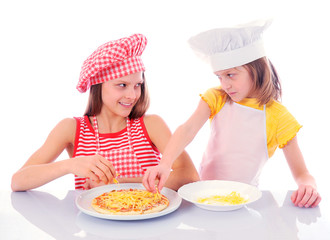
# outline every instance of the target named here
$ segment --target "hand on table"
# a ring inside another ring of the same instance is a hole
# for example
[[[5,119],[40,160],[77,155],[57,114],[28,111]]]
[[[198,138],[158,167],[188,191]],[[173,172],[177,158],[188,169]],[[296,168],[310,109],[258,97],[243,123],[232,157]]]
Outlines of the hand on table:
[[[291,195],[291,200],[295,206],[308,208],[309,207],[315,207],[319,204],[321,200],[321,196],[320,195],[317,191],[317,189],[309,185],[307,185],[301,184],[298,189]]]

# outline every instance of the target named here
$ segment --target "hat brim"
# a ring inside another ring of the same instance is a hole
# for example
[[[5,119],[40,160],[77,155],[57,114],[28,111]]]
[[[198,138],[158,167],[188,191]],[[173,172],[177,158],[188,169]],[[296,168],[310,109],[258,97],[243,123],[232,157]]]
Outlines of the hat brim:
[[[258,59],[262,57],[266,56],[266,54],[263,42],[261,39],[251,44],[241,48],[230,51],[225,52],[217,53],[213,55],[209,56],[209,61],[213,72],[215,72],[241,66]]]

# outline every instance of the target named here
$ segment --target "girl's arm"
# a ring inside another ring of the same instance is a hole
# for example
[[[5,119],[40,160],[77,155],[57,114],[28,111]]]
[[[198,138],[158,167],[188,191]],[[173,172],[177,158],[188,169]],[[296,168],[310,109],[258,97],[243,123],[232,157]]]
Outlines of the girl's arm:
[[[51,132],[45,142],[27,161],[12,177],[11,187],[13,191],[23,191],[35,188],[43,185],[55,179],[70,173],[76,174],[80,176],[88,177],[96,181],[107,181],[112,179],[112,175],[113,169],[105,159],[97,155],[89,157],[84,157],[72,158],[65,160],[54,162],[57,157],[62,153],[64,149],[68,149],[69,154],[72,155],[76,129],[76,119],[63,119]]]
[[[185,155],[184,149],[193,139],[197,133],[208,119],[211,113],[208,105],[202,100],[200,100],[198,107],[192,115],[183,125],[179,126],[170,139],[165,141],[162,144],[160,151],[163,151],[162,159],[159,165],[148,169],[145,174],[143,179],[143,183],[147,190],[155,192],[156,191],[155,184],[155,180],[159,179],[158,189],[161,190],[170,174],[171,166],[181,168],[184,173],[184,166],[180,162],[174,163],[176,159],[186,158]],[[162,138],[161,134],[158,134],[158,138]]]
[[[318,205],[321,200],[319,193],[317,192],[317,188],[315,180],[312,175],[308,171],[304,159],[297,142],[297,137],[294,137],[291,141],[290,140],[283,149],[284,154],[287,160],[289,166],[291,170],[293,176],[298,186],[298,190],[293,193],[291,197],[292,202],[297,206],[302,207],[314,207]]]
[[[187,153],[184,150],[176,159],[173,165],[172,170],[167,181],[166,182],[165,186],[172,189],[176,190],[183,185],[191,182],[198,181],[199,179],[198,173],[192,161]],[[165,148],[172,134],[169,129],[165,122],[158,116],[154,115],[150,115],[145,117],[144,121],[150,138],[153,143],[158,149],[162,153],[164,153]]]

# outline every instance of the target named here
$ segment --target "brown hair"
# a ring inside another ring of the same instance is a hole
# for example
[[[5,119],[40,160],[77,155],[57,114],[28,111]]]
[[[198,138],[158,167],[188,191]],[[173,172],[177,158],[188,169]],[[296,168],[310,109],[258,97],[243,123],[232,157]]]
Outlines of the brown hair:
[[[280,100],[282,95],[282,91],[279,77],[276,70],[270,60],[264,57],[258,59],[242,66],[247,69],[252,79],[254,85],[251,91],[256,93],[256,97],[259,101],[259,105],[263,105],[268,103],[274,100]],[[231,101],[230,97],[226,94],[224,90],[221,89],[222,96],[223,96],[225,101]]]
[[[89,116],[91,116],[99,114],[101,110],[103,104],[102,99],[102,83],[100,84],[92,85],[90,89],[90,93],[88,102],[84,115]],[[131,112],[128,117],[131,119],[139,118],[143,116],[146,112],[149,107],[150,103],[150,100],[144,73],[142,73],[143,82],[141,85],[141,95],[139,99],[133,108]]]

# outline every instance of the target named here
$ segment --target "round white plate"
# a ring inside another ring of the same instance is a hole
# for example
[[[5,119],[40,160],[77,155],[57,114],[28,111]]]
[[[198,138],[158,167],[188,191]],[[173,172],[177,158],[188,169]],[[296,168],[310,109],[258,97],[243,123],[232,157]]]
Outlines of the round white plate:
[[[95,217],[114,220],[139,220],[153,218],[162,216],[170,213],[176,210],[180,205],[183,199],[175,191],[164,187],[161,192],[164,195],[169,199],[169,206],[161,212],[139,215],[114,215],[102,214],[97,212],[91,207],[91,203],[94,198],[104,193],[112,190],[125,189],[131,188],[134,189],[145,189],[143,185],[139,183],[122,183],[120,184],[112,184],[98,187],[82,192],[76,199],[76,204],[79,209],[84,213]]]
[[[184,185],[178,190],[178,194],[184,199],[195,204],[195,205],[199,207],[207,210],[218,211],[229,211],[238,209],[243,207],[244,205],[249,204],[259,199],[262,195],[261,191],[257,187],[247,184],[239,182],[218,180],[208,180],[206,181],[200,181]],[[227,206],[208,204],[198,203],[197,199],[201,197],[209,197],[213,195],[226,195],[231,193],[233,191],[240,194],[243,198],[250,199],[246,203],[235,205],[225,205]]]

